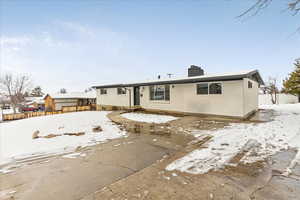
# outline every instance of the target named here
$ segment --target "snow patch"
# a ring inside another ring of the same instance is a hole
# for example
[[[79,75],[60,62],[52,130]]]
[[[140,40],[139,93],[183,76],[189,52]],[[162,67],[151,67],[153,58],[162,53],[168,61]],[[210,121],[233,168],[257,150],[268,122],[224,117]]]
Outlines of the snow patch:
[[[74,153],[68,154],[61,156],[64,158],[76,158],[80,156],[80,157],[84,157],[87,155],[83,153],[81,153],[77,152],[79,153]]]
[[[14,160],[39,155],[60,153],[63,152],[72,152],[79,146],[83,147],[90,146],[112,139],[118,138],[126,135],[126,132],[120,130],[117,125],[113,124],[106,116],[109,112],[99,111],[88,111],[84,112],[78,112],[29,118],[21,120],[12,121],[0,124],[0,144],[1,148],[0,161],[0,165]],[[32,134],[38,130],[40,135],[56,134],[85,132],[85,134],[80,136],[75,136],[63,135],[59,137],[32,139]],[[95,133],[91,130],[97,125],[102,127],[103,131]]]
[[[236,162],[251,163],[262,160],[280,151],[286,150],[289,148],[293,148],[298,150],[298,154],[291,163],[288,170],[291,170],[300,160],[300,104],[286,104],[284,105],[274,105],[260,106],[264,109],[273,109],[276,115],[275,119],[271,122],[255,124],[232,124],[230,126],[220,130],[199,132],[195,134],[199,137],[202,133],[211,135],[213,137],[205,149],[198,149],[179,159],[170,164],[166,168],[168,171],[177,170],[194,174],[201,174],[209,172],[211,170],[216,170],[224,168],[227,165],[236,165]],[[234,162],[233,159],[240,156],[240,158]]]
[[[173,116],[165,115],[150,114],[138,113],[125,113],[120,115],[123,117],[134,121],[135,121],[151,123],[165,123],[174,120],[179,119]]]

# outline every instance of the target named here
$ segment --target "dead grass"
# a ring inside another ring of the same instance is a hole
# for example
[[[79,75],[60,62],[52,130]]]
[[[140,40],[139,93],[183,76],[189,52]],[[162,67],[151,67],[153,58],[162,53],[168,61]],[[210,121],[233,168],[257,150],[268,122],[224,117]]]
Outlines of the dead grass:
[[[96,126],[91,130],[94,132],[99,132],[103,131],[101,127],[102,126]]]
[[[48,139],[64,135],[75,136],[81,136],[85,134],[85,132],[68,133],[58,134],[52,134],[52,133],[45,136],[39,136],[40,132],[39,131],[35,131],[32,136],[32,139],[44,138]]]

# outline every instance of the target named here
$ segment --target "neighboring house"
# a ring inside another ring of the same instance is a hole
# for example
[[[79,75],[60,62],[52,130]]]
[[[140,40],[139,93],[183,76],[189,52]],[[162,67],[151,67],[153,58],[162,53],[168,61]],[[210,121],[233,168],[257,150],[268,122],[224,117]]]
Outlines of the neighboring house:
[[[44,97],[25,97],[25,105],[27,106],[31,106],[38,109],[43,110],[45,109],[45,104]]]
[[[182,78],[177,78],[161,79],[150,81],[132,83],[103,85],[94,86],[97,92],[97,109],[107,109],[113,106],[118,108],[139,107],[151,111],[162,111],[178,113],[193,114],[200,114],[226,116],[241,118],[246,118],[258,109],[258,93],[259,85],[263,85],[264,83],[258,71],[254,70],[236,73],[230,73],[214,75],[204,75],[203,70],[199,67],[191,65],[188,72],[188,77]]]
[[[57,111],[62,110],[62,107],[71,106],[81,106],[92,105],[96,103],[96,95],[95,91],[91,91],[89,92],[74,92],[62,94],[62,93],[51,94],[47,94],[44,98],[45,102],[45,107],[46,111]]]

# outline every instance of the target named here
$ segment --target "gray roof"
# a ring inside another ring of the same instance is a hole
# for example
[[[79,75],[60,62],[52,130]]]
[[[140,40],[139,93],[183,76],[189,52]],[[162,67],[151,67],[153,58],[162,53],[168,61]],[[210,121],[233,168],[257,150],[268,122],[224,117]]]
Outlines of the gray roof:
[[[264,82],[259,73],[258,70],[248,70],[250,71],[246,71],[234,73],[228,73],[209,75],[194,76],[192,77],[177,78],[161,79],[147,81],[135,82],[127,83],[109,84],[105,84],[101,85],[93,86],[93,88],[108,88],[125,87],[144,86],[162,84],[176,84],[195,83],[199,82],[218,81],[225,81],[236,80],[240,80],[244,78],[249,78],[256,81],[261,85],[264,85]]]
[[[88,92],[78,92],[62,93],[57,93],[44,95],[46,96],[44,98],[48,95],[52,98],[55,99],[91,99],[96,98],[96,93],[95,91],[92,91]]]

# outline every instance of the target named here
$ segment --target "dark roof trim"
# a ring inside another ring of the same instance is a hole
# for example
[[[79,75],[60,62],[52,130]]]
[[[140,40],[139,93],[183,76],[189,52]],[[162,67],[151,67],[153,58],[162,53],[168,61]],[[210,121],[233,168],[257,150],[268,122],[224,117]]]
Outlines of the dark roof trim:
[[[265,84],[261,76],[260,77],[260,72],[259,74],[258,70],[257,70],[250,72],[247,77],[248,78],[254,80],[260,84],[261,85],[265,85]]]
[[[246,74],[230,75],[211,77],[196,77],[192,79],[191,78],[174,80],[159,80],[150,82],[146,82],[123,84],[111,84],[98,86],[94,86],[92,87],[98,89],[103,88],[109,88],[126,87],[145,86],[155,85],[174,84],[178,84],[195,83],[199,82],[218,81],[224,81],[241,80],[244,78],[248,78],[257,81],[260,85],[264,85],[264,82],[256,69],[253,71]]]

